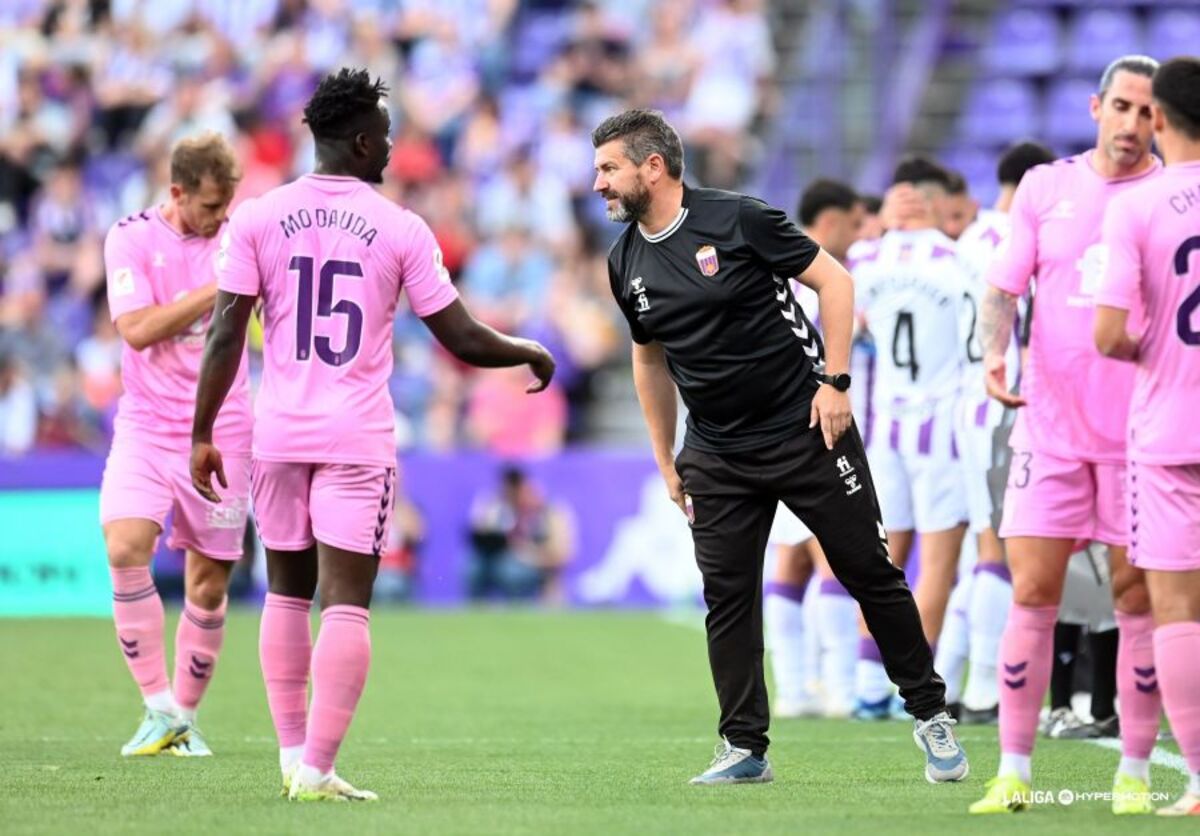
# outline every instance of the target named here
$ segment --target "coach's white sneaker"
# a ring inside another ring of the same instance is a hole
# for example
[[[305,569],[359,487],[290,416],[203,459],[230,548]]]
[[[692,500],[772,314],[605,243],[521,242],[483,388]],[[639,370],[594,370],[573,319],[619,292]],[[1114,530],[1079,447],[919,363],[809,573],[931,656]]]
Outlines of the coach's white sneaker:
[[[953,726],[957,723],[944,711],[927,720],[914,722],[913,739],[925,754],[927,763],[924,775],[930,783],[951,782],[961,781],[966,778],[969,772],[969,766],[965,752],[954,735]]]

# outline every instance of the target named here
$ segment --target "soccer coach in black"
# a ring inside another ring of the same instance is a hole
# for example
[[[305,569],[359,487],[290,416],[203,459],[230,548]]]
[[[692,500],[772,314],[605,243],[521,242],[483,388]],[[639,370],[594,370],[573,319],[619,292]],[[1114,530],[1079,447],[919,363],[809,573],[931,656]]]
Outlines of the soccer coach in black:
[[[610,250],[608,266],[612,291],[632,331],[634,381],[657,463],[671,497],[689,518],[708,611],[706,626],[710,661],[721,712],[719,731],[724,741],[710,767],[691,781],[698,784],[766,782],[773,778],[767,758],[769,714],[763,667],[762,582],[764,551],[778,500],[793,510],[823,544],[833,572],[859,603],[886,667],[915,721],[914,738],[926,755],[926,777],[931,781],[962,780],[969,769],[945,709],[944,684],[935,672],[916,606],[901,570],[891,564],[861,437],[852,423],[848,368],[853,316],[853,282],[848,273],[781,212],[751,197],[724,191],[684,187],[682,145],[676,132],[657,111],[631,110],[606,120],[593,131],[595,191],[606,200],[609,219],[629,224]],[[795,277],[818,293],[825,343],[795,301],[788,279]],[[684,448],[673,460],[677,387],[689,411]]]

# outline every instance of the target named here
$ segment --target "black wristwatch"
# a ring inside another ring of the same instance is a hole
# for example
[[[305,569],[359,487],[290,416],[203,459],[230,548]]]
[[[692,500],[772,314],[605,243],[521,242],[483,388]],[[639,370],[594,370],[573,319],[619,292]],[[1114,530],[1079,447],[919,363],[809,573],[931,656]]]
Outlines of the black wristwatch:
[[[851,376],[847,373],[839,373],[834,375],[818,374],[817,377],[821,382],[833,386],[838,392],[846,392],[850,388],[852,380]]]

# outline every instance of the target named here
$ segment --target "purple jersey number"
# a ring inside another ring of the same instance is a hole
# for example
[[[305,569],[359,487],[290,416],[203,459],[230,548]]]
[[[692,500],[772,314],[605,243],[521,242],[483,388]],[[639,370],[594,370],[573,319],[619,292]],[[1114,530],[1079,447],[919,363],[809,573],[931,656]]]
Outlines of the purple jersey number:
[[[321,336],[313,337],[314,314],[313,307],[313,287],[314,259],[307,256],[292,256],[288,268],[299,273],[296,356],[299,361],[308,361],[314,348],[319,358],[329,366],[342,366],[354,359],[360,348],[363,323],[363,312],[359,305],[347,299],[333,301],[335,280],[339,276],[358,279],[363,278],[361,264],[351,261],[329,260],[322,265],[320,272],[315,317],[327,318],[340,315],[346,316],[346,333],[343,348],[339,351],[333,349],[333,342],[329,337]]]
[[[1178,335],[1183,342],[1190,346],[1200,346],[1200,331],[1193,327],[1191,323],[1192,316],[1200,306],[1200,286],[1197,286],[1188,296],[1181,305],[1177,313],[1177,319],[1176,326]],[[1180,277],[1187,277],[1189,273],[1189,257],[1195,251],[1200,250],[1200,236],[1193,236],[1184,241],[1174,255],[1174,266],[1176,275]]]

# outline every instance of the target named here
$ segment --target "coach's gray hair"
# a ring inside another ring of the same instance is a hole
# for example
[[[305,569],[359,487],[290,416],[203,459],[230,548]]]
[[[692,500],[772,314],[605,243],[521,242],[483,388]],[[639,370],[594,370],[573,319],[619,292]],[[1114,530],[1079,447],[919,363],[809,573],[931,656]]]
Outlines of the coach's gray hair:
[[[616,139],[623,139],[625,155],[636,165],[640,165],[652,154],[658,154],[663,158],[668,174],[674,179],[681,179],[684,167],[682,143],[678,134],[659,111],[643,109],[632,109],[604,120],[592,133],[593,148],[597,148]]]
[[[1159,66],[1158,61],[1148,56],[1142,55],[1128,55],[1119,58],[1110,63],[1101,76],[1098,94],[1099,98],[1103,100],[1111,86],[1117,72],[1124,71],[1149,78],[1153,77]]]

